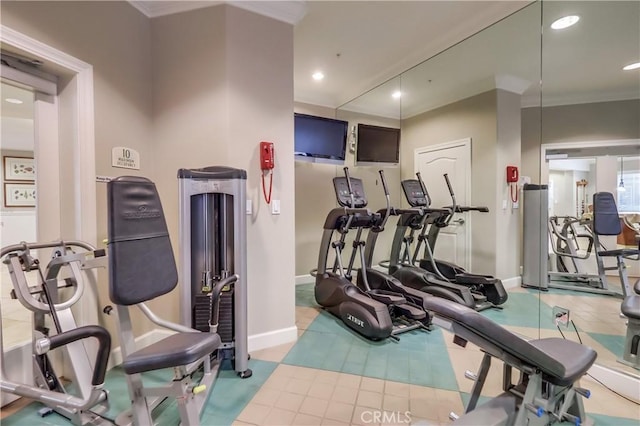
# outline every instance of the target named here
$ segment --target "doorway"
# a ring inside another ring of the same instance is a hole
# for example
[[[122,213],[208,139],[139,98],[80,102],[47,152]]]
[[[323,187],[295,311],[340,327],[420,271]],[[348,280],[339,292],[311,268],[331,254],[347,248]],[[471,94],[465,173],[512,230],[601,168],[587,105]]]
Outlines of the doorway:
[[[469,205],[471,197],[471,138],[416,149],[414,161],[414,172],[420,172],[431,198],[433,209],[452,205],[452,198],[443,175],[447,173],[455,196],[457,205]],[[471,271],[471,215],[467,213],[456,213],[448,226],[440,230],[438,241],[434,253],[437,258],[459,265],[466,269]]]

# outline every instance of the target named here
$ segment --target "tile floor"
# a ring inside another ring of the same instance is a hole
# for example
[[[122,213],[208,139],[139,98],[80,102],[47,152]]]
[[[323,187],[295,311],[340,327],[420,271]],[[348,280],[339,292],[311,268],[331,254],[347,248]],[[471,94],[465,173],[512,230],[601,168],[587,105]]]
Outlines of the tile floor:
[[[202,425],[257,425],[448,424],[450,412],[462,413],[473,384],[463,376],[465,370],[476,371],[483,354],[471,344],[464,348],[454,345],[450,334],[437,328],[429,333],[414,331],[401,335],[400,342],[370,342],[354,334],[335,318],[316,307],[311,284],[296,286],[296,324],[299,330],[299,338],[297,342],[252,353],[250,364],[254,374],[250,379],[240,380],[229,370],[222,371],[202,417]],[[615,364],[617,346],[624,338],[624,321],[617,316],[620,300],[592,296],[571,292],[551,291],[538,298],[538,292],[522,289],[510,289],[510,298],[504,310],[485,311],[486,315],[515,332],[535,338],[560,335],[549,318],[553,305],[572,307],[573,318],[584,342],[598,351],[600,362]],[[584,402],[589,416],[599,425],[639,425],[640,406],[617,396],[586,376],[581,385],[592,390],[592,397]],[[31,404],[19,410],[8,407],[2,410],[2,424],[7,426],[37,424],[63,425],[68,423],[55,413],[43,419],[36,416],[37,404]],[[115,369],[110,372],[106,386],[110,390],[112,408],[109,414],[114,416],[128,404],[121,371]],[[501,366],[495,361],[482,394],[488,397],[500,392]],[[156,412],[159,426],[178,424],[176,408],[169,403]],[[575,338],[575,331],[565,331],[568,338]]]

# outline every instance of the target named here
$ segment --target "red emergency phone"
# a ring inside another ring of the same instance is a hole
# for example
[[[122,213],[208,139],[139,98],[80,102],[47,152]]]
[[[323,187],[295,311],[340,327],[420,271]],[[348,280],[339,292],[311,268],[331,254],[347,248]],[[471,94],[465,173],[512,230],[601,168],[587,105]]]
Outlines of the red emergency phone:
[[[518,203],[518,191],[519,171],[517,166],[506,166],[506,180],[510,187],[510,193],[511,199],[513,203]]]
[[[275,165],[274,152],[274,144],[271,142],[266,142],[262,141],[264,142],[260,142],[260,162],[261,170],[266,171],[264,170],[269,170],[273,169]]]
[[[260,167],[262,171],[262,184],[263,194],[266,202],[270,205],[272,190],[273,178],[273,174],[272,170],[274,169],[275,165],[274,144],[272,142],[268,142],[262,141],[259,146],[260,152]],[[265,172],[270,174],[269,191],[267,195],[265,184]]]

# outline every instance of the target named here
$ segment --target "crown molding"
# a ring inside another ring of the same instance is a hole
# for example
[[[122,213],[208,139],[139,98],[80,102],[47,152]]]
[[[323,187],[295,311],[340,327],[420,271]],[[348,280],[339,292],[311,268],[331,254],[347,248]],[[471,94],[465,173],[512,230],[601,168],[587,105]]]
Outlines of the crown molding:
[[[146,16],[152,18],[169,15],[202,8],[219,5],[224,3],[290,24],[295,25],[305,16],[308,7],[306,1],[302,0],[278,1],[202,1],[191,1],[187,0],[177,1],[153,1],[129,0],[130,4]]]

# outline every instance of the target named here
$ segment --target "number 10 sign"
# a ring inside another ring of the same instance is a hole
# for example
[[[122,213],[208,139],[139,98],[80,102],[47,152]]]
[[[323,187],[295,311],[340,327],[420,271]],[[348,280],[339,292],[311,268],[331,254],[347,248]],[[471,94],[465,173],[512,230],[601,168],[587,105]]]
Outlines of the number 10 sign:
[[[135,150],[131,148],[121,147],[114,147],[112,150],[112,167],[131,169],[140,170],[140,158],[139,153]]]

